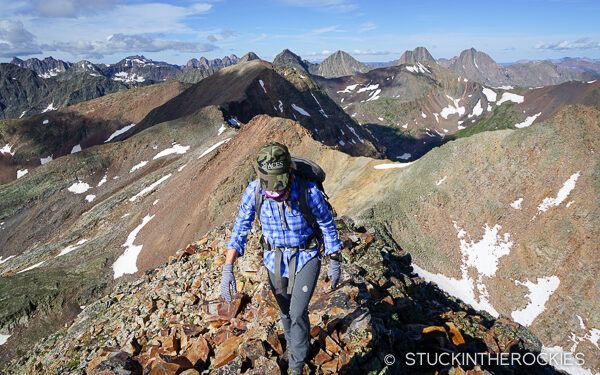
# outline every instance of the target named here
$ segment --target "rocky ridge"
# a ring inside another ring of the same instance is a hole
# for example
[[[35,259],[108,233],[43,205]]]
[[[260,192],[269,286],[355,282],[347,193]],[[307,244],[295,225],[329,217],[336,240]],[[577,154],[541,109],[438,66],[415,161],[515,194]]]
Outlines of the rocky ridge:
[[[218,298],[221,265],[224,261],[224,244],[230,232],[228,226],[215,230],[203,239],[178,251],[168,262],[132,281],[122,282],[107,296],[85,307],[72,324],[37,344],[19,358],[5,365],[4,372],[12,374],[201,374],[279,374],[286,368],[282,357],[286,344],[278,318],[278,308],[268,285],[266,269],[262,266],[258,232],[254,229],[249,237],[246,255],[238,260],[236,268],[238,293],[232,303],[224,303]],[[407,353],[480,353],[483,357],[513,353],[539,352],[541,344],[531,332],[506,318],[490,319],[412,274],[410,255],[385,239],[390,237],[354,232],[342,222],[337,222],[345,246],[343,272],[340,286],[331,291],[324,277],[327,265],[323,263],[320,279],[310,306],[311,344],[307,373],[324,374],[382,374],[427,373],[480,375],[487,374],[559,374],[547,365],[509,367],[505,366],[441,365],[427,367],[409,362]]]

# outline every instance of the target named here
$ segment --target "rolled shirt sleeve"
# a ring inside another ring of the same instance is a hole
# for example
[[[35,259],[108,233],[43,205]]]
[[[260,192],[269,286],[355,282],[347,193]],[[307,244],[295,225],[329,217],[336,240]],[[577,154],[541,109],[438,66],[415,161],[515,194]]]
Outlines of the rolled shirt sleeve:
[[[236,249],[239,255],[243,257],[245,249],[248,232],[250,230],[255,217],[255,192],[257,181],[252,181],[247,187],[244,192],[236,221],[229,240],[226,245],[227,249]]]
[[[325,249],[325,255],[327,256],[337,252],[341,249],[341,243],[338,237],[338,234],[332,214],[327,205],[321,192],[314,183],[309,183],[310,190],[309,193],[309,205],[312,211],[312,213],[323,234]]]

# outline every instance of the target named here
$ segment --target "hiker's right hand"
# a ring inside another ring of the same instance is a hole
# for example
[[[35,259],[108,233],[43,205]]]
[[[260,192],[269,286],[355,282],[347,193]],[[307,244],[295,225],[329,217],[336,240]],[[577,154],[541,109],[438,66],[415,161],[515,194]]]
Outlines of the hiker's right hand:
[[[340,264],[339,260],[332,258],[330,258],[330,263],[327,275],[331,281],[331,289],[337,288],[336,287],[339,282],[341,272],[340,268]]]
[[[231,287],[233,290],[234,295],[237,293],[235,277],[233,273],[233,264],[224,264],[222,272],[222,278],[220,287],[221,291],[221,298],[227,302],[231,302],[232,298],[231,291]]]

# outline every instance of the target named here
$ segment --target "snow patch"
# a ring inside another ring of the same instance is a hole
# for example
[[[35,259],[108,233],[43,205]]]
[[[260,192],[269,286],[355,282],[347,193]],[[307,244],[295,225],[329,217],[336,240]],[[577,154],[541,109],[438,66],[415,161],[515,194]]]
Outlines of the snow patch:
[[[155,205],[159,202],[159,199],[156,199],[153,203],[152,205],[154,206]]]
[[[84,182],[78,181],[69,187],[68,190],[69,191],[75,194],[82,194],[84,193],[91,188],[88,184]]]
[[[537,278],[537,283],[534,283],[528,280],[525,283],[515,280],[515,285],[525,285],[529,290],[527,297],[530,301],[526,307],[522,309],[513,311],[511,315],[513,320],[525,326],[530,326],[535,319],[545,310],[545,304],[549,299],[552,294],[556,291],[560,283],[560,279],[556,276],[550,276],[542,278]]]
[[[508,92],[504,92],[501,98],[497,103],[497,105],[500,105],[507,101],[511,101],[515,103],[521,103],[525,100],[523,96]]]
[[[131,173],[137,170],[143,168],[146,164],[147,166],[148,161],[142,161],[134,166],[130,169],[130,173]]]
[[[384,121],[384,118],[380,117],[378,117],[379,122],[380,121]]]
[[[374,166],[374,169],[386,169],[403,168],[407,167],[413,164],[415,162],[407,162],[409,163],[393,164],[389,163],[383,164],[378,164]]]
[[[76,153],[82,151],[81,145],[79,144],[77,145],[76,145],[72,148],[71,153],[71,154]]]
[[[134,127],[137,124],[133,124],[133,123],[131,124],[126,126],[118,130],[111,134],[108,139],[103,142],[106,143],[110,141],[121,134],[122,134],[126,132],[130,129]]]
[[[182,146],[176,143],[170,148],[163,150],[153,157],[153,161],[161,157],[166,156],[172,154],[185,154],[190,148],[190,146]]]
[[[427,116],[423,111],[421,114],[422,119],[423,118],[427,118]]]
[[[47,125],[49,122],[48,118],[47,120],[46,118],[42,123],[43,125]]]
[[[199,159],[208,154],[223,144],[229,141],[232,138],[228,138],[225,140],[221,141],[210,147],[199,156],[198,159]]]
[[[0,345],[4,345],[11,336],[12,335],[8,335],[0,334]]]
[[[589,81],[586,83],[590,84],[594,83],[598,80],[591,80],[593,81]]]
[[[593,373],[589,370],[577,365],[575,358],[567,363],[563,363],[559,360],[551,361],[550,365],[559,370],[562,370],[572,375],[599,375],[599,372]],[[549,358],[568,358],[567,355],[573,358],[573,353],[569,352],[568,354],[564,351],[562,347],[558,346],[550,347],[542,346],[541,354],[545,354],[539,357],[545,361]]]
[[[481,105],[481,100],[479,100],[476,105],[473,109],[473,112],[467,117],[479,116],[483,113],[483,109]]]
[[[399,159],[406,160],[410,159],[412,155],[409,153],[405,153],[399,156],[396,157]]]
[[[146,194],[151,191],[163,182],[169,178],[173,174],[169,174],[167,175],[162,177],[158,180],[152,184],[142,190],[137,194],[129,199],[129,201],[133,202],[134,201],[138,198]]]
[[[567,197],[574,188],[577,180],[580,175],[580,171],[579,171],[571,176],[563,185],[558,192],[555,198],[546,197],[543,201],[538,207],[538,212],[544,212],[553,207],[560,205]]]
[[[265,88],[264,83],[262,80],[259,80],[259,82],[265,94],[267,94],[267,92]]]
[[[509,85],[503,85],[505,86],[500,86],[494,87],[492,88],[503,90],[507,90],[514,89],[514,87]]]
[[[309,91],[311,95],[315,101],[318,105],[320,109],[319,112],[326,118],[328,118],[328,116],[324,111],[322,107],[317,99],[312,92],[313,91]]]
[[[23,111],[21,115],[18,117],[21,118],[25,115],[27,111]]]
[[[361,93],[367,91],[371,91],[375,90],[379,88],[379,84],[374,84],[376,85],[369,85],[362,88],[357,91],[357,93]]]
[[[533,124],[533,123],[541,114],[541,112],[532,116],[528,116],[523,122],[513,125],[517,128],[521,128],[528,127]]]
[[[359,136],[358,135],[354,129],[354,128],[346,124],[345,124],[346,126],[354,135],[361,143],[364,143],[363,139]]]
[[[359,84],[353,84],[355,85],[350,85],[345,88],[345,89],[341,91],[337,91],[337,93],[349,93],[354,90],[355,90],[358,85]]]
[[[437,187],[438,186],[440,185],[446,180],[447,176],[444,176],[443,178],[436,182]]]
[[[54,103],[50,103],[52,104],[49,104],[47,108],[42,111],[42,113],[43,113],[50,111],[58,109],[54,107]]]
[[[137,258],[142,249],[143,245],[134,245],[134,242],[138,233],[154,216],[147,215],[143,219],[142,223],[135,228],[128,236],[126,242],[121,246],[126,248],[125,252],[117,259],[113,265],[114,275],[114,280],[125,274],[131,274],[137,272],[137,265],[136,267]]]
[[[345,146],[345,142],[343,140],[339,140],[338,142],[342,147]]]
[[[523,200],[523,198],[521,197],[510,204],[511,207],[518,210],[521,210],[521,204]]]
[[[91,202],[95,199],[96,195],[90,194],[91,195],[86,195],[85,199],[89,202]]]
[[[447,107],[443,108],[440,114],[444,119],[447,119],[449,115],[456,114],[460,116],[462,116],[465,112],[465,107],[463,106],[459,106],[459,103],[460,99],[455,99],[447,95],[446,96],[453,102],[454,106],[453,106],[449,104]]]
[[[2,256],[0,256],[0,264],[2,264],[9,260],[10,259],[16,256],[14,255],[12,255],[10,256],[5,259],[4,260]]]
[[[180,172],[186,167],[187,163],[183,165],[178,168],[179,173]]]
[[[16,273],[18,274],[31,270],[37,268],[42,265],[45,261],[43,261],[34,265],[22,270]]]
[[[98,184],[97,187],[99,187],[103,185],[103,184],[107,182],[107,176],[106,173]]]
[[[78,248],[78,247],[88,241],[86,240],[88,239],[83,239],[79,241],[74,245],[70,245],[68,246],[59,253],[56,257],[59,257],[67,254]]]
[[[374,93],[370,94],[372,95],[369,99],[365,100],[368,101],[366,102],[376,100],[380,98],[379,95],[381,93],[381,89],[377,89]]]
[[[0,153],[6,154],[10,154],[12,157],[16,153],[11,151],[12,146],[7,143],[1,150],[0,148]]]
[[[279,109],[282,114],[283,112],[283,104],[281,100],[278,100],[279,105]],[[342,100],[343,102],[343,99]]]
[[[221,135],[226,129],[226,127],[223,123],[220,128],[218,130],[218,135]]]
[[[292,108],[301,114],[305,116],[311,117],[309,113],[305,110],[302,108],[294,104],[292,104]]]

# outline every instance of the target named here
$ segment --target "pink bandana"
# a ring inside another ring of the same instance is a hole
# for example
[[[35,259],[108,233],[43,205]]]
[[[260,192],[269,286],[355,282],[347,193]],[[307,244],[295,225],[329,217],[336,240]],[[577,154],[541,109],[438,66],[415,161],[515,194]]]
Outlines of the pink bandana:
[[[286,190],[274,191],[269,191],[263,190],[266,196],[272,199],[279,201],[283,201],[283,199],[285,196]]]

